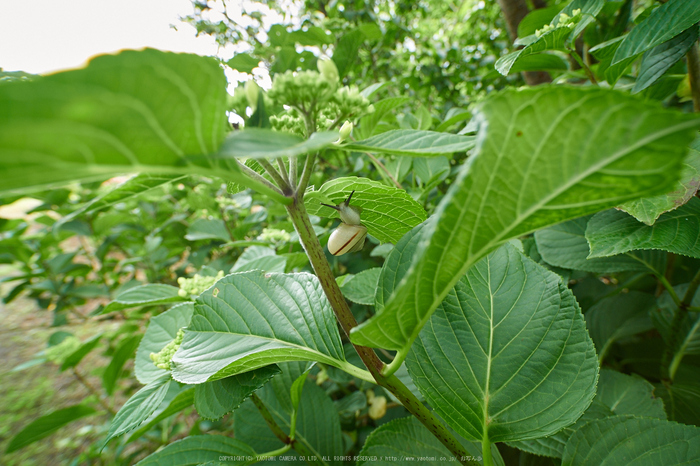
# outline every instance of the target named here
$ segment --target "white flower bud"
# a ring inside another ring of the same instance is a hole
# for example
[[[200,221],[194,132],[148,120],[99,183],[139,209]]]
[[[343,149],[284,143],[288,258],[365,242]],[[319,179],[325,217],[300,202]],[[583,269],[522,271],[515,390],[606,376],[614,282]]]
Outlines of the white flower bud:
[[[350,135],[353,129],[353,125],[350,121],[346,121],[342,126],[340,130],[340,140],[341,142],[346,140]]]

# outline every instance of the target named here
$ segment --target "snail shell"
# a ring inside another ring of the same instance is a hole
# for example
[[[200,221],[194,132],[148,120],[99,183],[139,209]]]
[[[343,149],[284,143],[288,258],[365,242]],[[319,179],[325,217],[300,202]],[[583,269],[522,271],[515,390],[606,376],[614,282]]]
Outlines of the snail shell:
[[[338,211],[342,222],[333,232],[330,237],[328,243],[328,249],[330,253],[337,256],[350,252],[356,252],[362,249],[364,245],[367,233],[367,228],[360,224],[360,209],[349,205],[354,190],[350,195],[344,202],[337,206],[322,204]]]

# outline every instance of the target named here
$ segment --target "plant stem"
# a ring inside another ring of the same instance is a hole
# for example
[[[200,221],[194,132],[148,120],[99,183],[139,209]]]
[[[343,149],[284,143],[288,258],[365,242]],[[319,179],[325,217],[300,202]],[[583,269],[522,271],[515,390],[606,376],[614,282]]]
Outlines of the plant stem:
[[[254,392],[251,396],[252,401],[258,410],[268,426],[277,438],[286,445],[293,447],[299,454],[307,457],[312,456],[312,453],[308,450],[304,444],[295,439],[290,438],[277,423],[261,398]]]
[[[491,450],[491,445],[487,435],[486,434],[482,440],[482,448],[483,466],[493,466],[493,460]]]
[[[278,456],[288,451],[292,446],[288,444],[281,448],[270,452],[264,453],[257,455],[253,461],[246,464],[253,464],[266,459],[273,457]]]
[[[92,394],[96,396],[101,406],[113,416],[116,415],[116,411],[109,406],[101,396],[101,394],[79,373],[75,367],[73,367],[72,372],[75,378]]]
[[[597,81],[591,70],[582,59],[576,50],[572,47],[568,47],[569,52],[571,56],[572,56],[585,72],[592,84],[597,84]]]
[[[672,381],[684,354],[681,350],[674,354],[677,349],[683,324],[688,316],[689,308],[697,291],[700,286],[700,269],[690,283],[684,296],[673,317],[670,327],[670,334],[667,345],[662,360],[662,364],[665,368],[668,364],[668,377]]]
[[[290,189],[293,185],[290,181],[285,164],[284,165],[284,161],[281,157],[276,159],[278,165],[279,171],[282,177],[285,181],[290,187]]]
[[[240,162],[241,161],[236,160],[237,165],[246,179],[245,181],[237,180],[231,180],[244,184],[253,189],[261,193],[269,196],[273,199],[283,204],[287,204],[291,202],[291,199],[285,196],[284,193],[261,175]]]
[[[260,158],[256,161],[261,165],[277,184],[280,189],[284,195],[288,196],[292,194],[292,190],[288,183],[284,180],[278,171],[273,167],[271,163],[264,158]]]
[[[403,189],[402,185],[396,180],[383,163],[370,153],[364,153],[371,159],[378,168],[384,172],[387,176],[394,184],[398,189]]]
[[[301,183],[292,204],[286,206],[288,212],[298,234],[302,245],[342,328],[348,336],[357,323],[341,291],[336,282],[323,250],[316,236],[303,203],[303,194]],[[435,437],[439,439],[462,464],[478,464],[465,461],[469,454],[464,448],[431,411],[426,408],[415,396],[395,375],[386,376],[381,373],[385,365],[371,348],[354,345],[358,354],[378,384],[393,393],[408,411],[418,418]]]
[[[694,109],[695,112],[700,112],[700,54],[698,50],[697,41],[691,45],[686,55],[689,77]]]
[[[290,439],[277,423],[265,405],[262,399],[254,392],[251,396],[251,400],[255,405],[258,410],[268,426],[275,436],[281,441],[286,444],[290,444]]]
[[[308,154],[306,157],[300,181],[296,189],[297,194],[296,198],[300,198],[303,204],[303,196],[311,176],[317,156],[316,152],[314,154]]]

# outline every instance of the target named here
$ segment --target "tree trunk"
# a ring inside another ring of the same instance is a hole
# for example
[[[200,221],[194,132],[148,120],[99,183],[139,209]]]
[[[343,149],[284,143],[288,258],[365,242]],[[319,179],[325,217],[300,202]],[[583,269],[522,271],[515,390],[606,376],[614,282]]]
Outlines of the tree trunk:
[[[517,28],[521,20],[530,12],[525,0],[498,0],[499,5],[503,14],[506,24],[509,36],[512,43],[517,37]],[[523,72],[524,79],[528,85],[533,86],[540,84],[551,82],[551,77],[547,72],[541,71]]]

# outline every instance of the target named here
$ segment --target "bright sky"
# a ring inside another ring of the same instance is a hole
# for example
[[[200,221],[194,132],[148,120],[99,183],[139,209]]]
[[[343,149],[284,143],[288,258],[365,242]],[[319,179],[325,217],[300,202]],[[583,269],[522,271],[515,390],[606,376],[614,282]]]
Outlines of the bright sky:
[[[179,17],[193,13],[191,0],[0,0],[0,67],[5,71],[24,71],[32,73],[45,73],[82,66],[93,55],[116,52],[121,49],[137,49],[149,47],[178,52],[196,53],[202,55],[217,55],[217,46],[213,39],[207,36],[196,38],[194,28],[180,21]],[[177,31],[170,26],[175,24]]]

